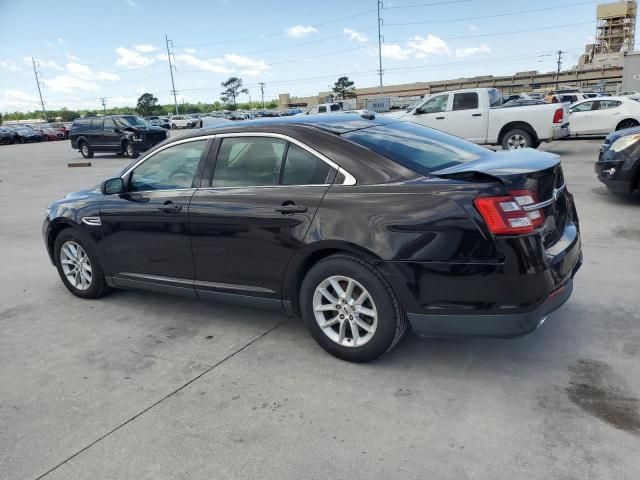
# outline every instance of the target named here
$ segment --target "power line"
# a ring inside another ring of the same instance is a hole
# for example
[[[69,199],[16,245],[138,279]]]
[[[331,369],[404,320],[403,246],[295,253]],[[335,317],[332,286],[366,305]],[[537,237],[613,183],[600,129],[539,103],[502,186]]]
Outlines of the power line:
[[[420,21],[416,22],[392,23],[386,25],[388,26],[398,26],[419,25],[432,24],[451,23],[465,21],[472,21],[482,19],[487,19],[539,12],[544,11],[555,10],[562,8],[585,5],[589,4],[593,5],[599,3],[592,0],[590,1],[585,1],[568,4],[556,5],[552,7],[548,7],[535,9],[504,13],[481,16],[465,17],[461,17],[453,19]],[[387,7],[388,10],[393,7]]]
[[[172,87],[172,91],[174,99],[176,114],[177,115],[179,114],[174,79],[173,75],[174,67],[172,64],[172,54],[169,48],[170,41],[173,47],[173,41],[169,40],[167,35],[165,35],[166,48],[167,52],[168,59],[171,79]]]
[[[39,65],[39,61],[38,63],[32,56],[32,61],[34,73],[36,81],[41,104],[43,113],[44,114],[45,122],[48,122],[47,115],[42,95],[41,90],[41,84],[40,80],[41,78],[41,74],[38,70],[36,65],[40,66]]]

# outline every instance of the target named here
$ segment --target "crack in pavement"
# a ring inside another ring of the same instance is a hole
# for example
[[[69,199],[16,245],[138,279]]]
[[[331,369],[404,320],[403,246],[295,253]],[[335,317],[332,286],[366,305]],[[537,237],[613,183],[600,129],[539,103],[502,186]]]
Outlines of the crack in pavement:
[[[34,479],[35,480],[40,480],[82,453],[86,451],[109,436],[138,418],[196,381],[247,348],[287,322],[291,317],[289,316],[283,320],[259,335],[255,337],[243,346],[227,355],[222,359],[191,379],[152,404],[120,424],[104,434],[86,446],[79,450]]]

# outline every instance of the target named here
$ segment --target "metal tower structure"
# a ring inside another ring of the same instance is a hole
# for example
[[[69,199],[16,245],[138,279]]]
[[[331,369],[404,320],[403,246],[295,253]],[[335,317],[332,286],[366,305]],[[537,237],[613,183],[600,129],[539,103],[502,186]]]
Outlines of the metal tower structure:
[[[637,5],[637,0],[612,2],[598,5],[596,14],[597,20],[596,31],[593,54],[602,54],[634,51]]]

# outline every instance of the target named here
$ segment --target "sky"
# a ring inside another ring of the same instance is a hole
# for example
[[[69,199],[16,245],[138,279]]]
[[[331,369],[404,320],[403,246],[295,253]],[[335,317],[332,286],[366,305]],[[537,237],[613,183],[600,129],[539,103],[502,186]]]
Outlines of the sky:
[[[46,108],[102,109],[101,98],[106,98],[107,107],[133,105],[144,91],[154,94],[161,103],[173,103],[165,38],[167,34],[175,61],[175,84],[179,102],[214,102],[220,99],[220,83],[231,76],[241,76],[252,100],[260,99],[260,82],[264,82],[264,100],[277,99],[279,92],[301,97],[328,90],[339,76],[348,75],[358,87],[378,86],[377,0],[261,0],[66,0],[59,2],[28,0],[0,0],[0,112],[39,110],[38,92],[31,59],[36,58]],[[563,50],[563,68],[574,66],[586,43],[594,40],[596,1],[571,0],[384,0],[382,11],[382,56],[384,85],[486,75],[506,75],[528,70],[549,71],[556,70],[557,50]],[[249,101],[248,94],[238,100]]]

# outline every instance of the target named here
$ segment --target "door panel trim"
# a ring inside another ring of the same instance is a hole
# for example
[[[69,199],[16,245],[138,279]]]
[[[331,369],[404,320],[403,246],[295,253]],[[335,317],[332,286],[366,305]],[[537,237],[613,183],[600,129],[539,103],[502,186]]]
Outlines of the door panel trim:
[[[219,282],[214,282],[172,277],[156,275],[127,272],[119,272],[115,275],[119,277],[125,277],[133,279],[137,281],[149,282],[167,284],[177,284],[184,285],[196,288],[199,287],[204,287],[207,292],[206,288],[219,289],[225,289],[249,292],[274,294],[277,293],[273,290],[261,287],[248,285],[242,285]]]

